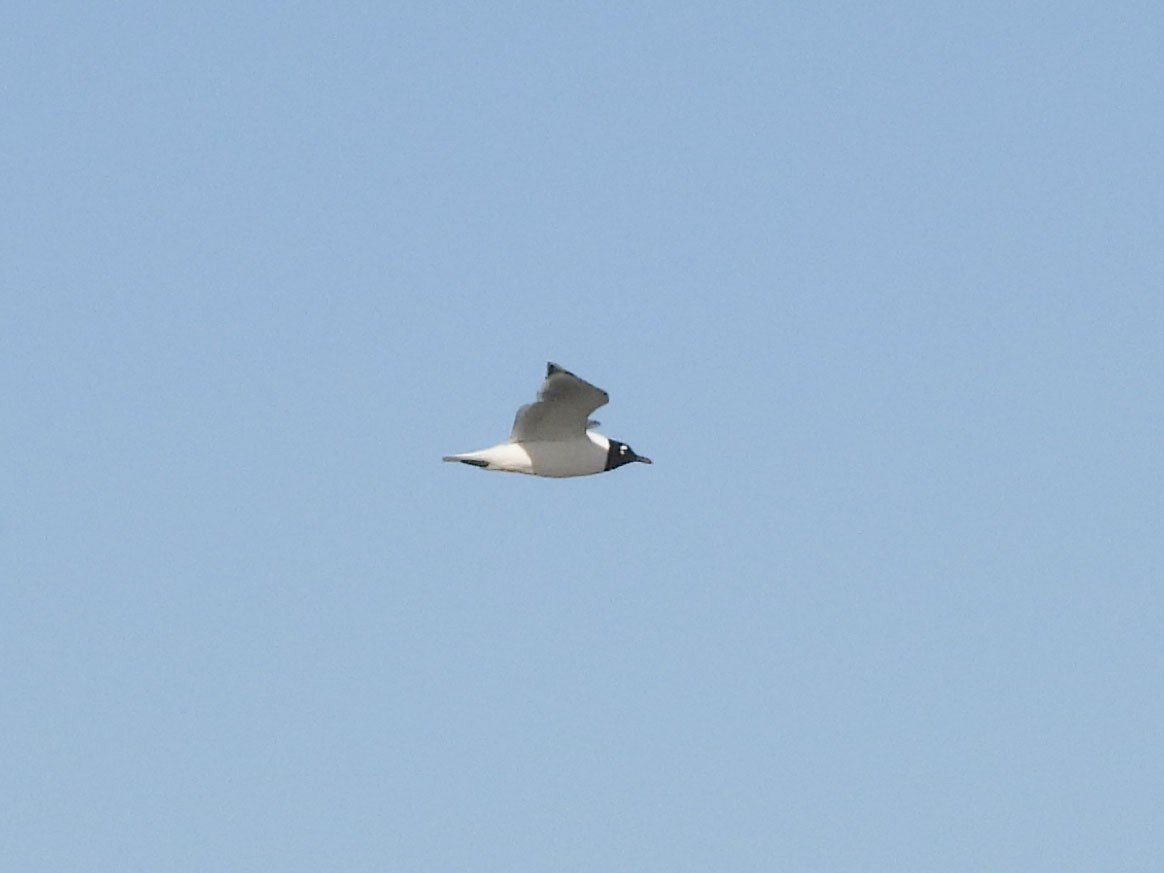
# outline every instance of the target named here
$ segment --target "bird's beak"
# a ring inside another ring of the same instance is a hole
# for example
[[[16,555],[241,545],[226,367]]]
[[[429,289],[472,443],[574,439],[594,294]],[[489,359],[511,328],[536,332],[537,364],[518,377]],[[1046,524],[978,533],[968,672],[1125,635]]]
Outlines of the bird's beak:
[[[643,456],[636,455],[635,460],[642,463],[649,464],[653,463],[651,459],[647,457]]]

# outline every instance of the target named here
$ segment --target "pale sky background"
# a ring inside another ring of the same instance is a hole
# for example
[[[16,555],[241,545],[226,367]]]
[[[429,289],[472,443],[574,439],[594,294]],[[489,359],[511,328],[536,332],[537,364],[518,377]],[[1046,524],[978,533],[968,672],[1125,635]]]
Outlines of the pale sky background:
[[[16,872],[318,871],[664,873],[675,871],[1159,871],[1164,849],[1164,14],[1160,3],[195,4],[29,3],[9,6],[0,35],[2,460],[0,464],[0,766],[2,867]],[[438,459],[505,438],[517,407],[532,397],[550,359],[610,391],[602,428],[656,462],[565,482],[485,473]]]

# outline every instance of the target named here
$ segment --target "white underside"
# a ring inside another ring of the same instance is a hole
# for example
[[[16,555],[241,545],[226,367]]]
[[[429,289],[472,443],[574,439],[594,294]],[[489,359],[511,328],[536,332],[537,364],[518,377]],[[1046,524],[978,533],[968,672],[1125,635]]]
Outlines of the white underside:
[[[484,469],[559,478],[589,475],[604,471],[610,442],[604,435],[587,431],[585,439],[545,442],[509,442],[476,451],[447,456],[443,460],[458,461],[484,461],[487,465]]]

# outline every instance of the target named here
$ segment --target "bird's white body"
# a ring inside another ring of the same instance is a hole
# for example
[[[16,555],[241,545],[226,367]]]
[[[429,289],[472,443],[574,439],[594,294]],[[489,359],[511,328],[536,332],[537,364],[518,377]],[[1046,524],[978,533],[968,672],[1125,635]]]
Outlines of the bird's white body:
[[[605,471],[610,444],[608,438],[595,432],[587,431],[585,440],[524,442],[507,442],[479,450],[447,456],[446,460],[454,460],[471,463],[489,470],[522,473],[557,478],[595,474]]]

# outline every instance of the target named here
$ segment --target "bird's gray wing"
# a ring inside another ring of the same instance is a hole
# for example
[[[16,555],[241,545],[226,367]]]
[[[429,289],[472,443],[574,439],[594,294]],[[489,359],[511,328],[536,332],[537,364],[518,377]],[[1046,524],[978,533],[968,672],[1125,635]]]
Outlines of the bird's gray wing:
[[[610,400],[607,393],[553,363],[548,363],[546,377],[538,393],[538,402],[525,405],[518,410],[509,442],[562,441],[584,437],[590,414]]]

